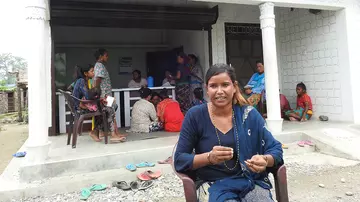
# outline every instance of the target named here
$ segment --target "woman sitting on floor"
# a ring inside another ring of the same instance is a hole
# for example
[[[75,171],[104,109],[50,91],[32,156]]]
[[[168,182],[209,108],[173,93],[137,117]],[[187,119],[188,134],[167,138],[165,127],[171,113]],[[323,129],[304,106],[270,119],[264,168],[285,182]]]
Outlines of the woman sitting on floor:
[[[160,96],[162,100],[157,106],[157,116],[159,117],[159,121],[162,122],[164,127],[165,131],[170,132],[179,132],[181,128],[184,117],[183,113],[181,111],[180,106],[178,102],[168,97],[168,94],[166,89],[164,89],[160,92]]]
[[[129,132],[140,133],[147,133],[161,130],[162,126],[161,122],[158,122],[158,120],[156,112],[154,105],[150,102],[151,98],[152,91],[148,88],[142,88],[139,90],[141,99],[136,102],[133,106],[131,120],[131,128],[127,131]]]
[[[285,113],[286,118],[287,118],[292,121],[306,121],[310,119],[313,113],[312,110],[312,102],[310,97],[307,93],[305,84],[301,82],[302,83],[297,84],[296,88],[297,98],[297,106],[295,110],[290,110],[286,112]]]
[[[236,79],[235,69],[225,64],[216,64],[207,71],[205,81],[210,103],[200,105],[191,108],[186,115],[183,123],[174,159],[174,163],[176,171],[184,173],[191,171],[195,171],[198,178],[211,184],[209,190],[209,202],[235,202],[246,201],[251,202],[273,202],[270,190],[271,186],[266,169],[283,164],[283,152],[280,144],[267,129],[264,120],[261,116],[258,111],[251,106],[247,106],[247,102],[241,95]]]

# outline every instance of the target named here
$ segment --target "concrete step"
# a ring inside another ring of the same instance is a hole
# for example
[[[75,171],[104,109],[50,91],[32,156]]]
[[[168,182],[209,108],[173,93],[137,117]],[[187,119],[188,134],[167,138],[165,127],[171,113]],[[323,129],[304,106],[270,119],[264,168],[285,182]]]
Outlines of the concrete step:
[[[89,187],[94,184],[108,184],[110,187],[113,181],[126,181],[129,183],[137,179],[136,175],[150,168],[137,169],[135,172],[130,172],[124,168],[118,169],[104,170],[102,171],[85,173],[52,178],[36,181],[30,182],[32,183],[16,182],[12,181],[10,182],[0,177],[0,202],[13,201],[19,201],[25,198],[40,196],[50,196],[54,194],[58,194],[67,193],[71,192],[78,191],[85,187]],[[154,171],[158,170],[162,171],[162,174],[165,175],[173,172],[171,165],[167,164],[161,165],[158,164],[150,169]]]

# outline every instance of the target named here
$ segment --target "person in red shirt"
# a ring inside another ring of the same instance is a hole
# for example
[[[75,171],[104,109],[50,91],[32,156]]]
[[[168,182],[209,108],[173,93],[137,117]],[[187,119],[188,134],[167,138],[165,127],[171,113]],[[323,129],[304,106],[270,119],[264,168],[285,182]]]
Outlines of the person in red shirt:
[[[296,89],[297,95],[297,106],[295,110],[290,110],[285,113],[286,116],[289,120],[294,121],[306,121],[310,119],[313,113],[312,110],[313,109],[311,99],[309,95],[307,93],[305,84],[301,82],[302,83],[297,84]]]
[[[160,98],[163,100],[157,104],[157,115],[159,119],[163,124],[164,128],[165,131],[170,132],[180,132],[180,131],[184,117],[183,113],[181,111],[180,106],[178,102],[174,100],[169,98],[166,89],[163,89],[160,93]]]

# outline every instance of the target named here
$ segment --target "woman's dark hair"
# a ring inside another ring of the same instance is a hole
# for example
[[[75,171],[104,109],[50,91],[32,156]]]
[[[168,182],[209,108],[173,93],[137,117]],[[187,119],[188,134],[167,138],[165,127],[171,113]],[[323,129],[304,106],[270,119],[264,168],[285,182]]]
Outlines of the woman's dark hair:
[[[107,50],[103,48],[101,48],[97,50],[94,54],[96,60],[99,60],[100,57],[105,55],[107,52]]]
[[[189,58],[187,57],[189,56],[184,53],[184,52],[180,52],[180,54],[179,52],[177,56],[183,58],[184,62],[184,64],[188,64]]]
[[[231,80],[234,84],[236,90],[236,94],[235,92],[233,103],[236,103],[242,106],[245,105],[249,104],[248,103],[241,94],[241,92],[239,88],[237,83],[235,69],[232,67],[226,64],[215,64],[210,67],[207,72],[205,78],[206,85],[208,85],[209,80],[214,76],[224,73],[228,74]]]
[[[94,67],[92,66],[90,66],[90,65],[86,67],[81,67],[77,65],[75,68],[76,68],[76,80],[80,78],[81,78],[85,79],[85,72],[87,72],[92,68]]]
[[[189,54],[188,57],[192,59],[193,61],[194,59],[194,63],[197,64],[198,60],[198,58],[193,54]]]
[[[196,99],[201,100],[203,100],[203,89],[199,87],[197,88],[195,88],[193,92]]]
[[[297,87],[302,88],[306,93],[307,88],[306,90],[306,86],[303,82],[299,82],[301,83],[298,83],[296,87],[299,88]]]
[[[257,59],[256,64],[261,63],[259,64],[264,64],[262,60],[258,60]]]
[[[208,69],[208,70],[205,77],[206,85],[208,85],[208,83],[211,78],[212,77],[223,73],[227,73],[229,76],[232,82],[235,83],[236,79],[236,75],[235,70],[234,68],[226,64],[216,64],[212,66]]]
[[[163,99],[169,98],[168,94],[168,90],[165,88],[161,90],[159,94],[162,100]]]
[[[157,96],[158,97],[161,99],[161,95],[160,97],[159,93],[155,92],[152,92],[151,96],[151,100],[152,99]]]
[[[152,94],[152,93],[151,89],[142,87],[142,88],[139,89],[140,97],[142,98],[146,98]]]
[[[136,72],[141,78],[141,71],[139,70],[134,70],[132,73],[132,74]]]

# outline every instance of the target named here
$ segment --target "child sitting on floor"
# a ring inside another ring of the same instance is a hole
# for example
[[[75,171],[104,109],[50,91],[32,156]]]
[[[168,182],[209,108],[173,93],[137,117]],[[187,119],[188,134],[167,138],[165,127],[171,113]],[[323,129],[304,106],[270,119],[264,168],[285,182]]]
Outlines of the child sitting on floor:
[[[194,94],[195,99],[192,103],[192,106],[200,105],[206,103],[207,103],[205,99],[203,97],[203,89],[199,87],[200,88],[195,88],[193,92]]]
[[[290,110],[286,112],[285,113],[286,118],[287,118],[291,121],[305,121],[310,119],[313,113],[312,110],[312,104],[311,99],[307,93],[305,84],[301,82],[302,83],[297,84],[296,89],[297,95],[297,106],[295,110]]]

